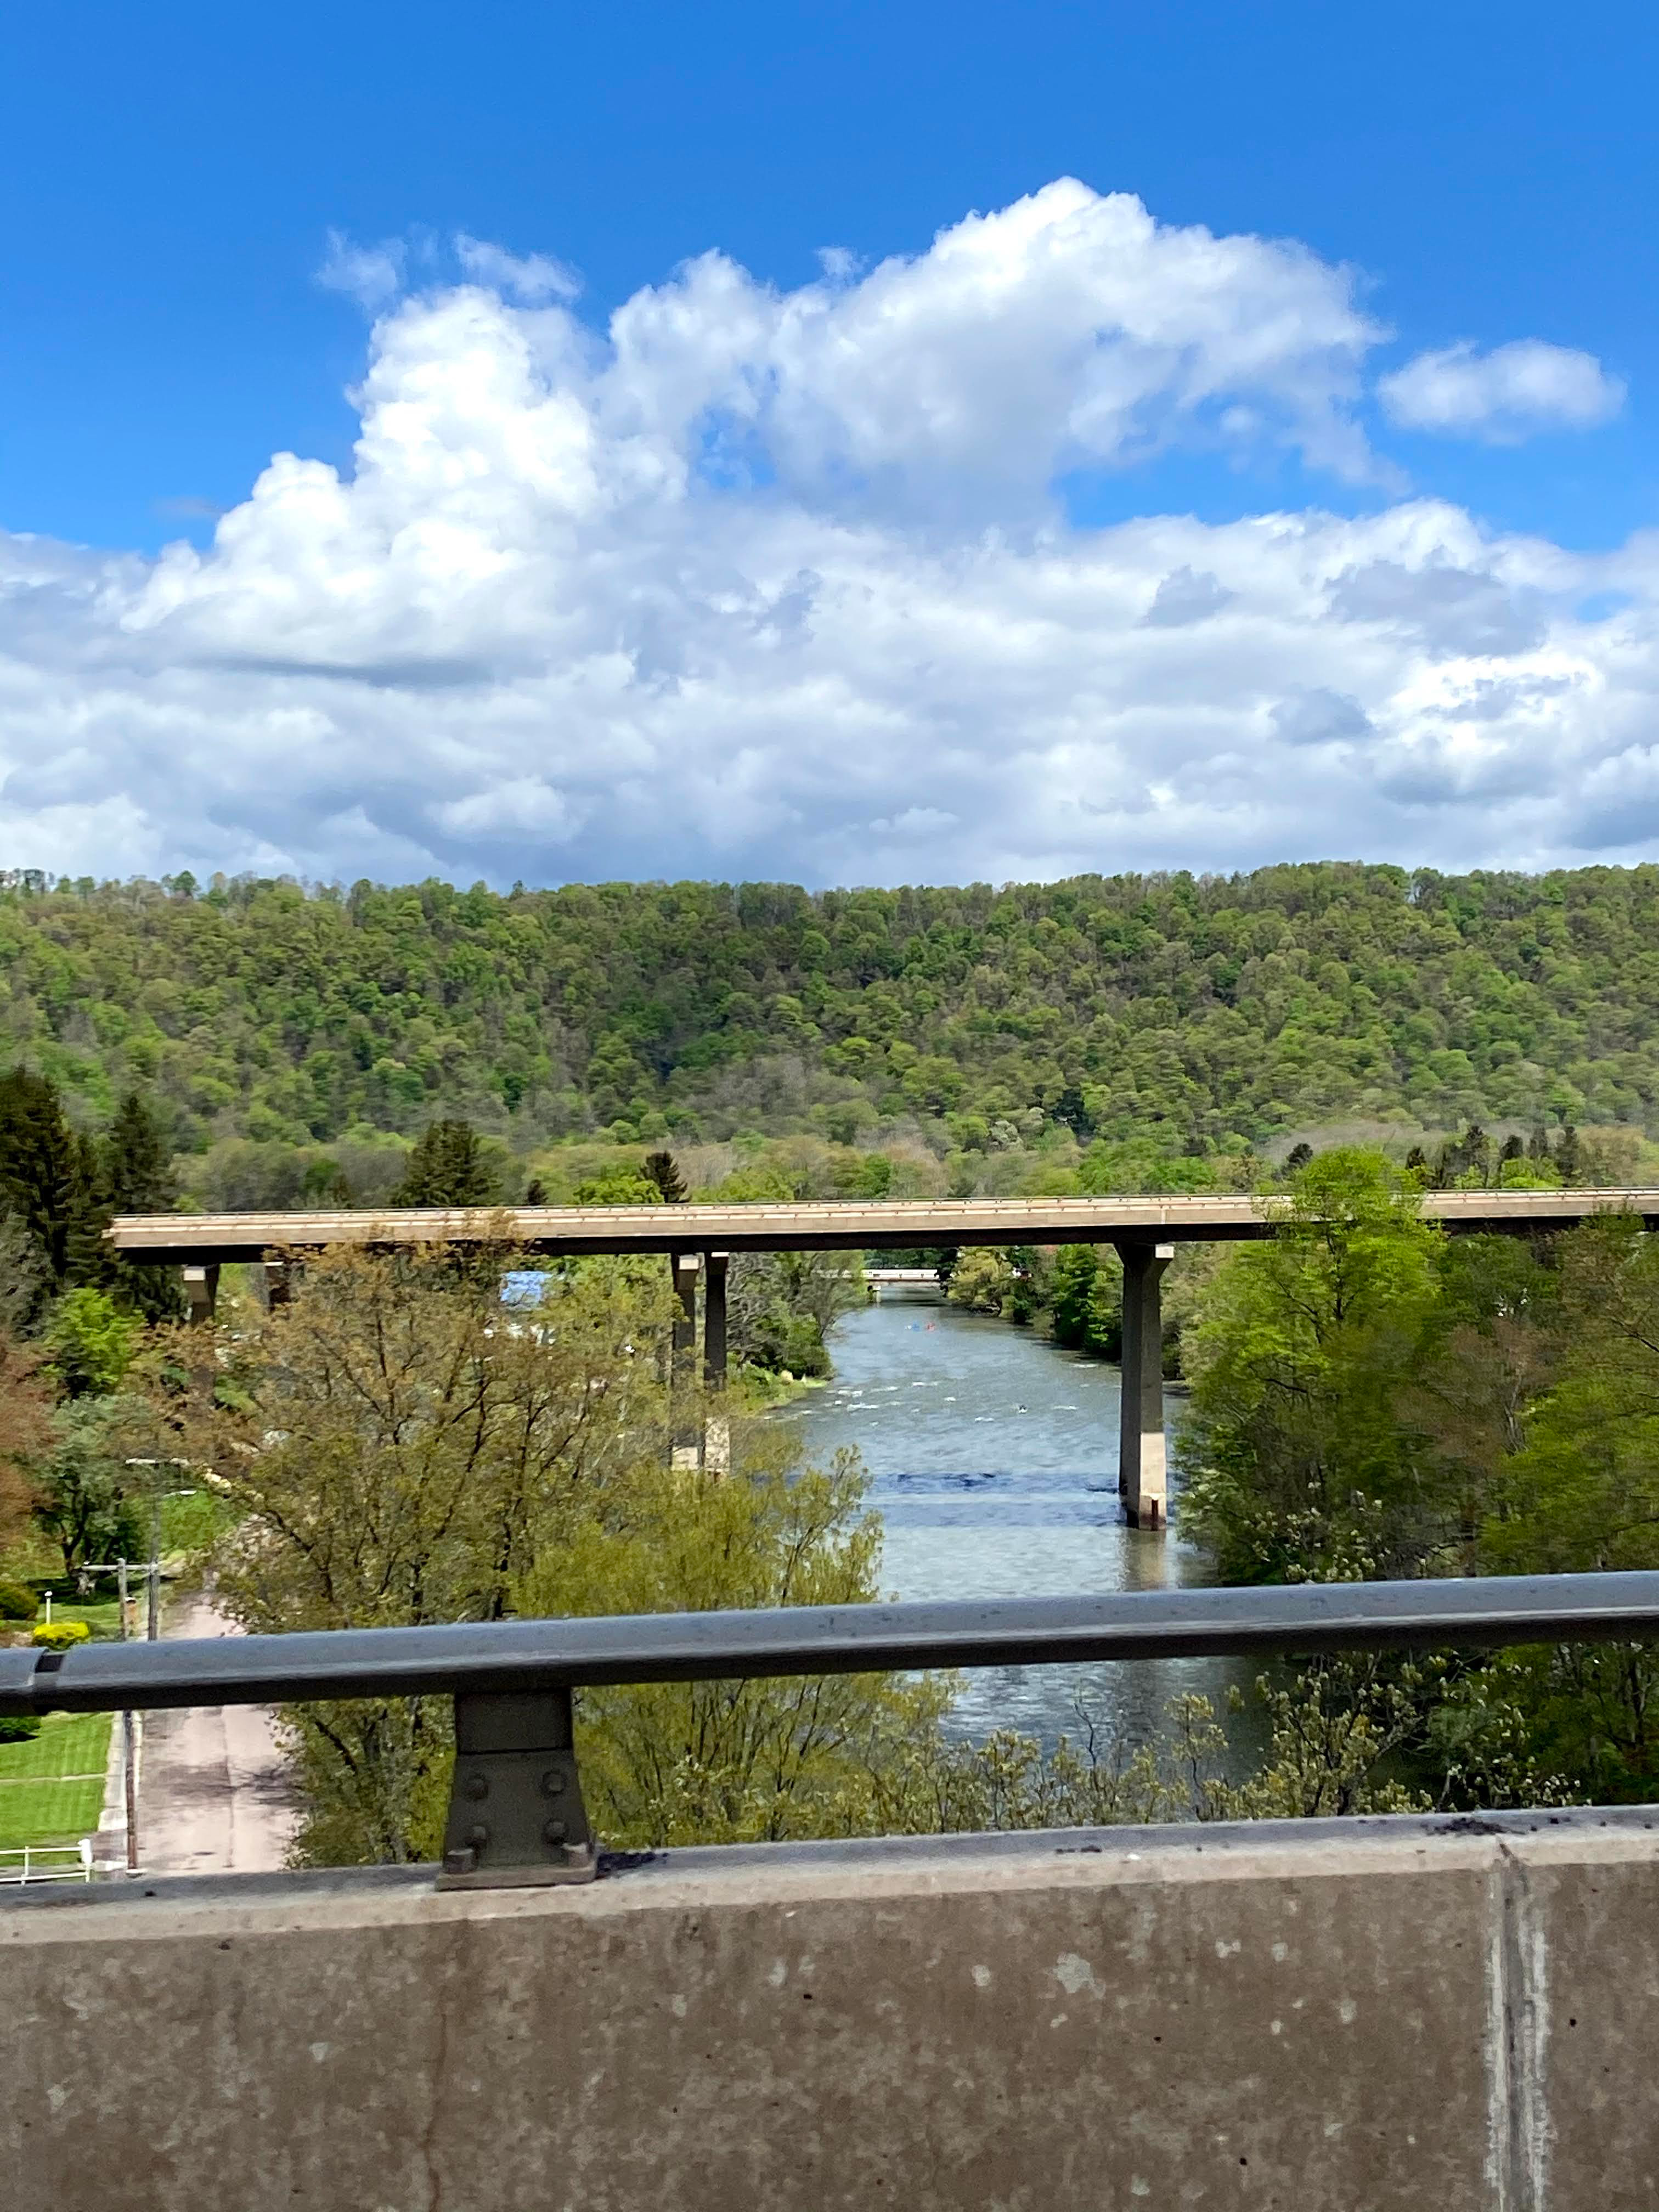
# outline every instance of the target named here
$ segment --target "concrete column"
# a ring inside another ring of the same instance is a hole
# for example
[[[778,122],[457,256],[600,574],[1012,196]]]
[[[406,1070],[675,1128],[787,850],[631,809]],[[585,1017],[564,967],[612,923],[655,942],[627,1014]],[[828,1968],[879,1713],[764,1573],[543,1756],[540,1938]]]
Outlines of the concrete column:
[[[702,1256],[693,1252],[672,1255],[672,1279],[678,1304],[672,1323],[671,1394],[671,1466],[677,1469],[692,1469],[701,1463],[701,1427],[694,1401],[696,1392],[695,1357],[697,1279]]]
[[[189,1306],[189,1318],[191,1325],[205,1325],[211,1322],[215,1315],[220,1271],[218,1265],[185,1266],[182,1271],[184,1289]]]
[[[705,1255],[704,1285],[704,1382],[708,1395],[704,1432],[703,1463],[710,1471],[728,1474],[731,1463],[730,1425],[726,1397],[728,1369],[726,1298],[728,1255],[711,1250]]]
[[[1174,1254],[1174,1246],[1125,1242],[1117,1245],[1123,1272],[1121,1388],[1119,1486],[1126,1519],[1132,1527],[1162,1529],[1167,1522],[1167,1471],[1163,1401],[1161,1282]]]
[[[268,1307],[273,1308],[288,1304],[290,1298],[292,1285],[290,1263],[284,1260],[267,1260],[264,1264]]]

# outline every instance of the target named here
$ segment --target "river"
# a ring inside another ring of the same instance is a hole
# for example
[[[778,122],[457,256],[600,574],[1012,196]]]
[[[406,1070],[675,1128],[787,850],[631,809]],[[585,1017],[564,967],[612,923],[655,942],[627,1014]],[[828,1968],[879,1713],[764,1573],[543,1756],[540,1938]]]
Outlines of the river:
[[[872,1476],[872,1502],[884,1521],[884,1591],[906,1600],[1135,1589],[1199,1578],[1199,1563],[1177,1538],[1127,1528],[1117,1498],[1119,1378],[1117,1369],[1057,1347],[1039,1334],[950,1306],[937,1294],[886,1287],[878,1302],[842,1320],[831,1334],[834,1379],[775,1413],[797,1431],[807,1463],[823,1463],[838,1447],[855,1447]],[[1224,1661],[1196,1660],[975,1670],[951,1718],[954,1728],[976,1736],[1001,1725],[1054,1740],[1061,1731],[1078,1736],[1079,1702],[1103,1729],[1139,1742],[1157,1733],[1170,1699],[1181,1691],[1202,1690],[1220,1705],[1238,1670]],[[1171,1392],[1168,1414],[1178,1424],[1182,1399]]]

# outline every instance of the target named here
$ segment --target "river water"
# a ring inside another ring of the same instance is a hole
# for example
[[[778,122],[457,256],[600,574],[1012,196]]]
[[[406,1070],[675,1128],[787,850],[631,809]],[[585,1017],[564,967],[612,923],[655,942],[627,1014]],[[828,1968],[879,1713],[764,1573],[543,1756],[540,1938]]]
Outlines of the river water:
[[[798,1432],[807,1463],[823,1463],[838,1447],[855,1447],[872,1476],[872,1502],[884,1521],[884,1592],[902,1600],[1010,1596],[1137,1589],[1200,1578],[1199,1563],[1177,1538],[1124,1527],[1117,1498],[1119,1378],[1117,1369],[1064,1350],[1029,1331],[950,1306],[933,1293],[884,1288],[879,1302],[842,1320],[830,1336],[834,1379],[775,1414]],[[974,1671],[951,1723],[964,1735],[1010,1726],[1051,1741],[1063,1731],[1078,1737],[1079,1704],[1103,1730],[1139,1742],[1158,1733],[1169,1700],[1181,1691],[1202,1690],[1220,1705],[1238,1671],[1224,1661],[1197,1659]],[[1167,1413],[1178,1425],[1182,1400],[1171,1392]]]

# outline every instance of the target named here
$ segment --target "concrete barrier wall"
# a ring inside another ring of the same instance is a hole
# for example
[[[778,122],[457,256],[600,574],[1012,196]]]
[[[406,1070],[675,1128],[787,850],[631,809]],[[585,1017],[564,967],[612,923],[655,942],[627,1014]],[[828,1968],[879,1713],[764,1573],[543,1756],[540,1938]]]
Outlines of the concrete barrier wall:
[[[838,2212],[842,2207],[1034,2212],[1237,2206],[1307,2212],[1605,2212],[1659,2204],[1659,1812],[1061,1833],[1058,1835],[669,1853],[581,1890],[435,1895],[418,1872],[173,1881],[13,1899],[0,1908],[0,2202],[164,2212]]]

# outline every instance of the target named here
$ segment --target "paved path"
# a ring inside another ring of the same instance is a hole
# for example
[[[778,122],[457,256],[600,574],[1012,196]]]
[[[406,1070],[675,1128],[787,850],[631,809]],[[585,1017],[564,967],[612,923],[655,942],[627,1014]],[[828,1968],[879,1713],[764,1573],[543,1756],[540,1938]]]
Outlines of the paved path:
[[[167,1873],[266,1872],[282,1868],[295,1823],[294,1808],[267,1709],[232,1705],[153,1713],[146,1718],[140,1772],[139,1838],[141,1863],[147,1871]],[[199,1596],[173,1607],[165,1623],[168,1636],[205,1638],[240,1632]]]

